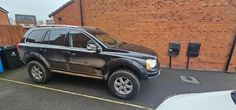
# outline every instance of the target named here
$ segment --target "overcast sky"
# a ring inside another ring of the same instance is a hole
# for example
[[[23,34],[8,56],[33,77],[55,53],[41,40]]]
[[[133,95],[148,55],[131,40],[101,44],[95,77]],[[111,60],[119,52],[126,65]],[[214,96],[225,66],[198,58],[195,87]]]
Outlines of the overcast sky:
[[[35,15],[37,20],[43,20],[48,19],[48,14],[49,14],[54,11],[68,1],[70,0],[0,0],[0,6],[8,11],[9,11],[9,18],[11,18],[15,19],[15,14],[22,14],[31,15]]]

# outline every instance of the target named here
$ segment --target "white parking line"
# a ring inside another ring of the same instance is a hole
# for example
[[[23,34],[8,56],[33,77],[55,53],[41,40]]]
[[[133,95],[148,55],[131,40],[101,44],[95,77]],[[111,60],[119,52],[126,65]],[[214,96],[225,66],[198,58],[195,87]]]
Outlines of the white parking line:
[[[59,92],[67,94],[79,96],[92,99],[103,101],[117,104],[124,105],[136,108],[148,110],[153,110],[155,109],[149,107],[133,104],[124,102],[112,100],[111,99],[107,99],[99,97],[89,95],[73,92],[67,91],[59,89],[47,87],[33,84],[22,82],[14,80],[7,79],[3,78],[0,78],[0,80],[9,82],[23,85],[28,86],[34,87],[38,88],[52,91]]]

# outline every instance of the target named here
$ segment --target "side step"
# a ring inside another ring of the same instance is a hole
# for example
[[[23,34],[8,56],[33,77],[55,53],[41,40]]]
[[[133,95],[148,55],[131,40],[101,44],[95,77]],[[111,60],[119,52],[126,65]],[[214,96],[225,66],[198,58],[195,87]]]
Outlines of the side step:
[[[83,77],[97,79],[102,80],[105,79],[101,76],[97,76],[84,74],[76,73],[69,72],[57,70],[49,70],[52,72],[63,74],[71,75],[74,76]]]

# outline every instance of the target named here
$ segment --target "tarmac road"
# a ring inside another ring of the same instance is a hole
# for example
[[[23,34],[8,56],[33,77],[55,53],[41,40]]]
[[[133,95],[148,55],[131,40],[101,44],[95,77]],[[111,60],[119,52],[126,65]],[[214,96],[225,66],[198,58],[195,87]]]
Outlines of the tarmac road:
[[[220,72],[196,71],[183,70],[169,69],[162,69],[161,75],[157,78],[146,81],[141,81],[141,90],[138,96],[133,99],[129,100],[122,100],[115,97],[111,95],[106,85],[106,82],[102,80],[97,80],[56,74],[52,77],[54,78],[46,84],[38,84],[34,83],[30,80],[24,66],[20,68],[6,71],[4,74],[0,75],[0,109],[3,110],[67,110],[120,110],[132,110],[155,109],[163,100],[169,96],[177,94],[203,92],[211,91],[228,90],[236,89],[236,74],[228,74]],[[180,78],[181,75],[195,77],[201,84],[194,84],[183,82]]]

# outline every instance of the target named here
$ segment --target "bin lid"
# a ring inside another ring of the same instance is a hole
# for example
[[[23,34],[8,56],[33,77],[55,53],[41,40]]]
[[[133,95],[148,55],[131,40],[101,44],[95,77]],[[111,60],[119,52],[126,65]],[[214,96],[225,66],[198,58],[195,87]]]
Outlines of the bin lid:
[[[7,45],[3,47],[3,51],[4,50],[16,49],[16,46],[14,45]]]
[[[3,51],[3,47],[1,45],[0,47],[0,51]]]

